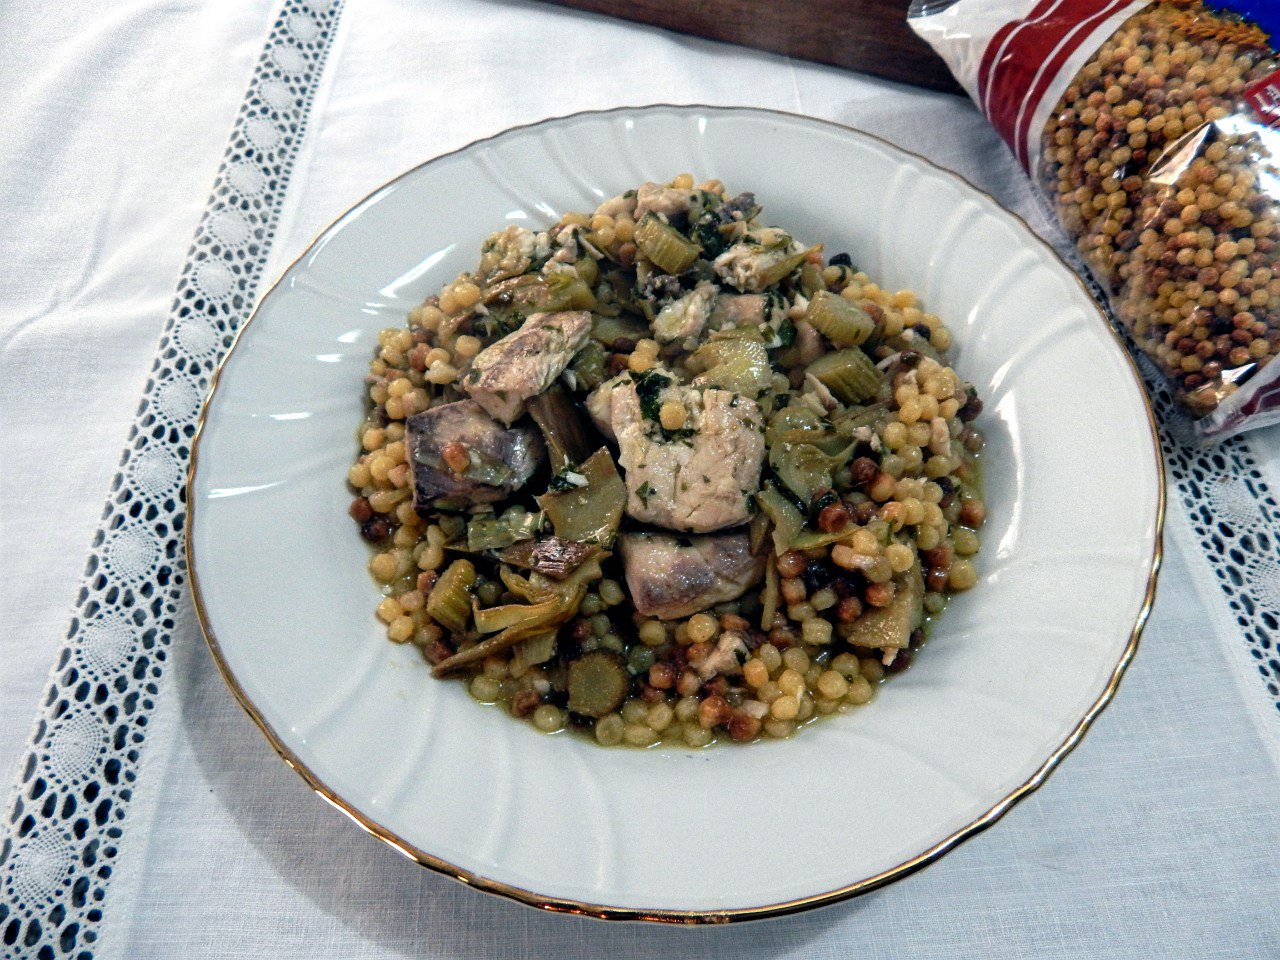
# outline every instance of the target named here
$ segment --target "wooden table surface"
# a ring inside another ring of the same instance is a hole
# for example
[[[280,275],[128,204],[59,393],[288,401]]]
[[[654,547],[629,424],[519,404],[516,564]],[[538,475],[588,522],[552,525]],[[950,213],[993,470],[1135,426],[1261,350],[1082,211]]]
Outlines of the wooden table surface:
[[[834,65],[925,88],[956,93],[961,92],[942,60],[906,24],[907,0],[669,0],[549,0],[568,7],[627,19],[683,33],[747,46],[806,60]]]

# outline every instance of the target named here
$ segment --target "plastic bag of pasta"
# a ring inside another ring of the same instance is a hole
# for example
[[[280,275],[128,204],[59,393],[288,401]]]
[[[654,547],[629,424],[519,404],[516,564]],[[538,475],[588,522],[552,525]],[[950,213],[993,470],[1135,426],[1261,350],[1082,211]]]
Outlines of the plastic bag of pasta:
[[[935,48],[1012,149],[1069,235],[1132,341],[1154,359],[1206,437],[1217,439],[1280,420],[1280,269],[1280,63],[1280,0],[913,0],[910,25]]]

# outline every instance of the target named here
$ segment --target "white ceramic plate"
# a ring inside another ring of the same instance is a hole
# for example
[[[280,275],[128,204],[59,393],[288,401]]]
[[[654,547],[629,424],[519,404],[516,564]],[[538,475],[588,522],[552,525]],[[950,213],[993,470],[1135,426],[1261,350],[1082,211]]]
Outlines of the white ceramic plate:
[[[868,135],[813,119],[756,110],[663,106],[583,114],[515,129],[417,167],[369,197],[327,229],[267,294],[223,367],[203,422],[190,487],[190,557],[202,623],[226,680],[274,745],[316,790],[372,832],[430,867],[531,904],[616,918],[718,921],[776,914],[841,899],[904,875],[989,824],[1046,777],[1113,693],[1149,608],[1160,549],[1162,473],[1150,410],[1127,356],[1079,281],[1022,223],[956,177]],[[362,380],[380,327],[402,324],[409,308],[476,261],[482,239],[509,222],[538,228],[634,186],[688,171],[758,194],[768,219],[833,252],[845,250],[883,286],[914,288],[957,334],[957,367],[985,399],[987,521],[977,589],[956,599],[914,667],[883,685],[873,705],[810,726],[793,740],[703,751],[603,749],[568,735],[549,737],[471,700],[461,684],[433,681],[415,648],[390,644],[372,613],[380,595],[366,571],[368,552],[347,515],[346,474],[363,408]]]

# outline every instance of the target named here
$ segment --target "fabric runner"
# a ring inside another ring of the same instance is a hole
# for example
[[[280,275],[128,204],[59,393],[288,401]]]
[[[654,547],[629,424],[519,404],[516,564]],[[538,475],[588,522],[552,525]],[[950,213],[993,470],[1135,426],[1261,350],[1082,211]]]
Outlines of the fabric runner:
[[[131,804],[152,715],[166,690],[167,665],[181,611],[189,606],[184,560],[184,485],[197,416],[214,370],[254,305],[284,198],[341,11],[341,0],[287,0],[273,25],[241,107],[207,207],[181,275],[157,355],[94,540],[64,646],[58,656],[19,777],[0,854],[0,937],[8,957],[92,956],[104,915],[121,841],[130,824]]]
[[[1049,784],[992,830],[920,874],[851,904],[774,923],[723,931],[679,931],[606,925],[541,914],[472,892],[399,859],[320,804],[270,750],[216,677],[191,618],[182,563],[183,484],[196,415],[211,374],[263,285],[335,213],[410,164],[513,124],[577,110],[644,102],[754,103],[838,120],[888,137],[968,176],[1063,247],[1034,205],[1016,166],[969,105],[844,74],[522,3],[448,2],[429,14],[373,3],[343,11],[340,2],[286,0],[275,17],[195,237],[84,576],[17,781],[0,856],[0,940],[6,957],[285,956],[650,956],[660,954],[837,957],[858,945],[867,956],[1261,956],[1280,952],[1280,924],[1260,890],[1274,886],[1280,830],[1264,799],[1276,795],[1280,741],[1280,517],[1274,484],[1279,432],[1200,449],[1166,394],[1154,390],[1170,483],[1165,567],[1151,623],[1115,704]],[[592,84],[533,87],[510,64],[552,63],[561,75],[594,75]],[[330,101],[312,116],[326,63],[337,48]],[[601,50],[614,50],[632,72],[608,72]],[[500,19],[521,18],[525,37],[507,37]]]

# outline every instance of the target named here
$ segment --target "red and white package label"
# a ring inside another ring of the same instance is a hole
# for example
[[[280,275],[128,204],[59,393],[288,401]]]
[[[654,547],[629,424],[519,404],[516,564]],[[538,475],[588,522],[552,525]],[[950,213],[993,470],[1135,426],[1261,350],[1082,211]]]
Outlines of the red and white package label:
[[[1280,70],[1276,71],[1246,87],[1243,94],[1245,99],[1263,122],[1272,127],[1280,127]]]
[[[1146,0],[961,0],[938,14],[912,19],[911,27],[938,50],[967,91],[1009,145],[1022,166],[1030,173],[1039,159],[1041,134],[1050,113],[1077,72],[1126,18],[1148,4]]]
[[[1060,97],[1065,85],[1059,82],[1064,64],[1099,27],[1118,12],[1131,6],[1130,0],[1040,0],[1029,16],[1012,21],[994,36],[983,57],[978,79],[980,106],[1014,151],[1023,168],[1030,169],[1040,132],[1032,125],[1036,116],[1045,113],[1037,108],[1046,103],[1051,107]]]

